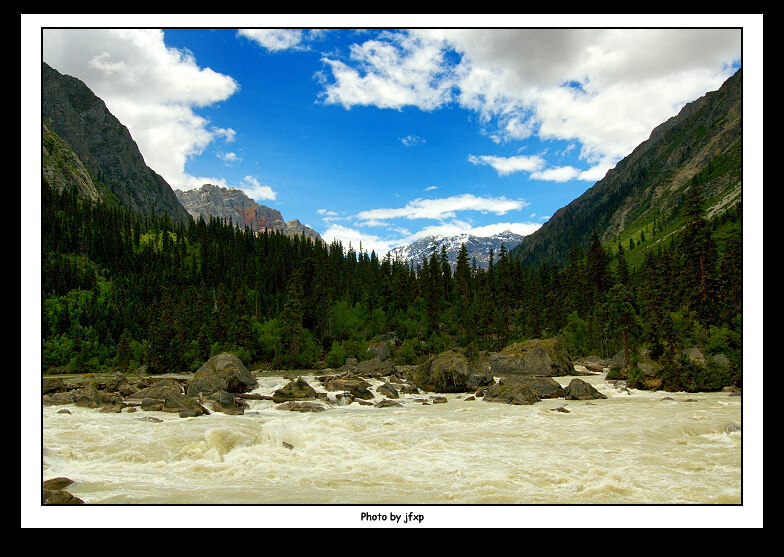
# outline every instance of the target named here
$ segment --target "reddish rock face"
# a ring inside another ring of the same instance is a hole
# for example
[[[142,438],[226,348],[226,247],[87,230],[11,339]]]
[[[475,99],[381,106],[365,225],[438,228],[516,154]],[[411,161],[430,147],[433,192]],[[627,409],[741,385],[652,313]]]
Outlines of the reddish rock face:
[[[254,232],[271,231],[278,231],[288,235],[303,235],[324,242],[316,231],[302,224],[296,219],[286,222],[279,211],[257,203],[240,190],[233,188],[225,188],[210,184],[204,184],[201,188],[187,191],[175,190],[177,197],[180,202],[195,219],[201,216],[207,221],[210,216],[230,220],[239,227],[249,226]]]

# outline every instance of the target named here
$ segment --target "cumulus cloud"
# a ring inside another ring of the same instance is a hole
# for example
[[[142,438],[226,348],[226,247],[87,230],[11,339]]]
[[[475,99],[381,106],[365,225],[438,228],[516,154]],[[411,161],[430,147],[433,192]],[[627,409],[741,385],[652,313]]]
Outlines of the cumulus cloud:
[[[104,101],[112,114],[128,127],[147,164],[166,179],[173,188],[188,189],[195,179],[184,171],[188,159],[201,153],[217,137],[230,138],[231,132],[211,127],[206,119],[195,114],[193,109],[210,105],[225,100],[237,91],[239,86],[234,79],[207,68],[200,68],[190,52],[166,47],[162,30],[146,29],[48,29],[43,29],[43,60],[62,73],[76,77],[86,83],[91,90]]]
[[[732,28],[588,29],[563,28],[483,29],[446,28],[385,32],[362,43],[353,44],[349,57],[324,56],[323,60],[332,77],[324,80],[323,102],[343,105],[347,109],[357,104],[399,109],[407,105],[430,111],[452,103],[475,112],[490,137],[498,143],[525,139],[535,135],[544,140],[568,140],[580,144],[579,156],[589,168],[573,175],[579,180],[602,175],[643,141],[654,127],[677,113],[684,104],[720,86],[734,71],[732,65],[741,59],[741,30]],[[558,181],[572,170],[565,167],[524,169]],[[469,160],[493,165],[501,174],[517,171],[513,166],[501,171],[502,164],[529,163],[533,160],[487,160],[480,158]]]
[[[331,70],[335,82],[327,85],[320,99],[326,104],[339,104],[348,109],[355,105],[372,105],[382,108],[400,109],[405,106],[414,106],[424,110],[433,110],[445,104],[451,97],[452,80],[448,75],[449,69],[444,60],[444,43],[440,40],[417,34],[384,32],[376,38],[351,46],[348,59],[344,60],[327,54],[321,59]]]

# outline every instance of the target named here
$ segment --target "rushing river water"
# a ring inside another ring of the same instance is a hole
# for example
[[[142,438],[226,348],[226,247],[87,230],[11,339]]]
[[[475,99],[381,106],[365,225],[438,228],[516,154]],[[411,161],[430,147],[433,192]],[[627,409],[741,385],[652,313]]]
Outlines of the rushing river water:
[[[142,505],[281,504],[369,505],[628,504],[741,504],[741,397],[722,392],[689,394],[621,390],[600,375],[583,377],[609,398],[589,401],[547,400],[527,407],[465,399],[466,395],[448,394],[448,403],[424,405],[414,399],[428,398],[428,394],[402,396],[403,407],[333,406],[318,414],[277,410],[271,401],[251,400],[244,416],[218,413],[189,419],[162,412],[107,413],[69,405],[70,414],[58,413],[62,406],[43,406],[42,462],[44,479],[65,475],[76,482],[66,489],[89,504]],[[289,381],[281,377],[262,377],[256,393],[269,394]],[[312,376],[303,376],[316,390],[324,390]],[[565,386],[570,377],[555,378]],[[160,418],[162,422],[144,421],[148,417]],[[569,412],[552,411],[563,405]]]

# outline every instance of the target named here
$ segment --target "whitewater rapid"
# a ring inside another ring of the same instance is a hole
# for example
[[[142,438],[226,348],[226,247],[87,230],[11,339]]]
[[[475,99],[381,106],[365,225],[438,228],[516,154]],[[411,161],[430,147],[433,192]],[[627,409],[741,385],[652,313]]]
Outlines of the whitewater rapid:
[[[400,397],[402,407],[332,406],[320,414],[277,410],[271,401],[253,400],[243,416],[218,413],[189,419],[162,412],[102,413],[98,410],[67,405],[70,414],[58,413],[62,406],[43,406],[42,479],[65,476],[75,481],[67,490],[89,504],[267,505],[271,504],[390,505],[685,504],[741,504],[742,399],[724,392],[688,394],[622,390],[597,375],[584,378],[609,398],[589,401],[546,400],[526,407],[466,399],[466,394],[448,394],[446,404],[422,404],[432,393]],[[289,381],[281,377],[262,377],[256,393],[269,394]],[[324,390],[312,375],[302,377],[317,390]],[[565,386],[571,377],[555,378]],[[570,412],[552,411],[561,406]],[[146,421],[153,416],[162,422]]]

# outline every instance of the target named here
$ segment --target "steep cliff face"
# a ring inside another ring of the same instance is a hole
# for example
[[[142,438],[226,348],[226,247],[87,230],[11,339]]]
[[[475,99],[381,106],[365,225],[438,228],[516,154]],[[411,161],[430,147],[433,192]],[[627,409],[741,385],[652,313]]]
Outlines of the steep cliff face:
[[[299,220],[285,221],[279,211],[257,203],[240,190],[233,188],[226,188],[210,184],[205,184],[200,188],[186,191],[180,190],[175,190],[175,194],[181,203],[196,220],[201,216],[207,221],[211,217],[229,220],[241,228],[247,226],[252,230],[256,232],[267,230],[280,232],[289,235],[298,236],[303,234],[307,237],[324,242],[315,230],[301,224]]]
[[[649,137],[580,197],[558,211],[539,230],[528,236],[511,253],[525,265],[537,265],[543,262],[565,264],[573,242],[585,249],[594,230],[605,244],[628,238],[648,229],[657,221],[659,227],[675,226],[679,209],[693,180],[698,181],[706,199],[708,216],[714,216],[733,206],[740,200],[742,180],[742,69],[716,90],[683,107],[678,114],[655,128]]]
[[[166,212],[174,220],[186,222],[192,218],[177,199],[172,189],[164,179],[146,165],[137,145],[124,125],[110,113],[103,101],[99,98],[81,81],[73,77],[61,74],[46,64],[42,62],[42,121],[76,156],[95,181],[102,183],[121,204],[141,214],[162,214]]]

